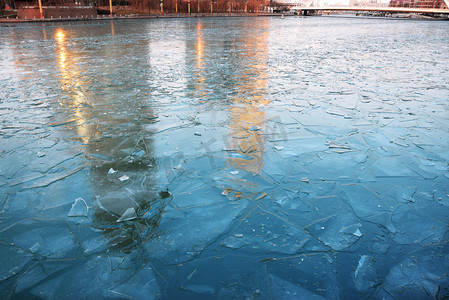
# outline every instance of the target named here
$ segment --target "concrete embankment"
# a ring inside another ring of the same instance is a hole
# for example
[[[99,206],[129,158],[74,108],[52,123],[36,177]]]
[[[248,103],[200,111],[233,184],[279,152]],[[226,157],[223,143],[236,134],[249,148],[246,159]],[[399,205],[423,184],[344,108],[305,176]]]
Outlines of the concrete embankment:
[[[115,15],[111,17],[107,15],[100,15],[96,17],[86,17],[64,18],[47,18],[39,19],[41,18],[30,19],[8,18],[0,19],[0,23],[21,23],[32,22],[36,23],[43,22],[60,22],[85,21],[108,20],[131,19],[146,19],[169,18],[186,18],[209,17],[257,17],[282,16],[278,13],[231,13],[233,14],[225,13],[216,13],[212,14],[208,13],[197,13],[193,14],[181,13],[176,14],[166,14],[162,15],[158,14],[136,15],[137,14],[127,15]]]

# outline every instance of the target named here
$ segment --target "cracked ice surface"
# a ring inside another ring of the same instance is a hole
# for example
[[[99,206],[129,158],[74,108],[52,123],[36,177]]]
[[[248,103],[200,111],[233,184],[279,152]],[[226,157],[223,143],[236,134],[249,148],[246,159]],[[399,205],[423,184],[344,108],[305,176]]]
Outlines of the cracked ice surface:
[[[40,298],[219,299],[400,299],[404,298],[435,299],[448,298],[449,142],[449,57],[449,25],[443,22],[345,18],[204,18],[83,22],[34,26],[22,24],[0,28],[0,292],[1,298]]]

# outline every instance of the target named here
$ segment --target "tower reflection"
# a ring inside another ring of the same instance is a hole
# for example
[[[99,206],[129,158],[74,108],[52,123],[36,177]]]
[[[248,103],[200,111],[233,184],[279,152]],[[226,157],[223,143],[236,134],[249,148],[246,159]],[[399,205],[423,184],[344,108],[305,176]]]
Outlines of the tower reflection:
[[[246,67],[238,76],[237,81],[242,83],[239,87],[238,94],[233,97],[233,101],[234,105],[230,108],[231,114],[231,122],[229,126],[229,141],[231,148],[243,156],[249,157],[249,159],[235,157],[228,161],[231,167],[243,169],[252,173],[259,174],[264,164],[264,156],[265,140],[263,135],[265,127],[265,113],[263,107],[270,102],[265,96],[267,88],[268,34],[268,21],[260,22],[257,30],[250,25],[247,32],[255,32],[240,40],[239,42],[245,50],[241,52],[240,57]]]
[[[270,102],[264,97],[267,89],[268,33],[269,20],[258,22],[257,28],[248,23],[246,30],[248,34],[237,39],[231,32],[223,32],[221,37],[209,35],[207,29],[208,23],[198,22],[194,28],[194,38],[187,41],[188,49],[192,62],[186,62],[190,71],[189,75],[190,97],[207,105],[213,106],[215,110],[221,110],[222,114],[228,116],[227,128],[228,132],[223,137],[225,146],[240,155],[228,157],[227,164],[233,168],[239,168],[254,173],[259,173],[263,166],[265,116],[263,107]]]
[[[60,88],[64,95],[60,102],[66,119],[71,122],[68,133],[71,139],[81,142],[82,148],[90,166],[89,176],[92,192],[95,196],[92,226],[103,233],[109,249],[119,249],[123,251],[129,251],[141,241],[150,238],[158,226],[169,197],[169,192],[159,190],[157,183],[154,179],[155,164],[152,139],[146,131],[146,124],[154,122],[156,117],[151,105],[148,104],[151,94],[147,89],[140,89],[136,95],[136,90],[120,88],[131,82],[138,82],[137,78],[119,78],[112,75],[120,73],[123,67],[119,59],[130,53],[125,35],[116,33],[111,22],[111,35],[114,40],[92,51],[86,51],[87,46],[80,43],[70,43],[70,39],[81,38],[73,36],[63,28],[58,28],[55,33],[56,54],[59,71]],[[150,71],[150,65],[144,52],[141,57],[125,67]],[[100,65],[101,61],[111,61],[117,64]],[[143,40],[135,49],[145,49]]]

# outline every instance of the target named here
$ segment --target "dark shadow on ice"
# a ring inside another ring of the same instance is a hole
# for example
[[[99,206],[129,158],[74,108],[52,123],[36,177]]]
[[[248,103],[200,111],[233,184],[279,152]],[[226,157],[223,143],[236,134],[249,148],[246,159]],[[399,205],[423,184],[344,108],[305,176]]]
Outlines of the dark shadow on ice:
[[[153,142],[149,132],[146,131],[146,125],[155,123],[157,119],[151,104],[150,91],[143,88],[137,95],[135,90],[122,90],[121,86],[126,86],[141,80],[140,74],[126,78],[117,77],[115,82],[106,74],[116,74],[125,67],[138,69],[142,63],[148,64],[144,70],[150,71],[151,66],[143,54],[142,61],[135,60],[133,65],[122,66],[119,58],[129,52],[123,35],[117,35],[112,29],[111,33],[114,37],[110,44],[99,44],[96,55],[99,66],[88,66],[85,61],[88,56],[84,53],[94,50],[79,42],[75,47],[70,41],[82,38],[63,28],[57,28],[54,33],[55,45],[55,59],[59,73],[59,86],[65,96],[60,102],[61,114],[57,117],[65,119],[59,121],[74,120],[64,130],[65,137],[79,143],[91,169],[88,170],[91,192],[96,198],[91,200],[92,212],[86,225],[94,232],[101,233],[102,237],[86,240],[86,236],[78,236],[85,253],[89,253],[113,249],[128,252],[135,248],[138,244],[151,238],[161,220],[163,211],[170,200],[170,193],[165,189],[160,189],[154,177],[157,163],[154,158]],[[109,59],[117,63],[101,66],[102,59]],[[103,69],[102,75],[98,74],[99,67]]]
[[[93,215],[92,227],[101,230],[109,242],[107,243],[111,249],[120,249],[124,251],[128,251],[138,244],[147,240],[154,234],[160,223],[165,208],[171,200],[171,196],[168,190],[157,190],[153,182],[150,181],[151,175],[151,171],[147,170],[147,165],[144,160],[132,161],[132,157],[125,157],[124,159],[109,163],[109,162],[92,168],[96,184],[99,188],[99,195],[96,200],[96,204]],[[128,173],[129,178],[123,181],[132,181],[127,184],[123,184],[120,180],[120,174]],[[115,172],[108,175],[109,170],[121,170],[121,173]]]

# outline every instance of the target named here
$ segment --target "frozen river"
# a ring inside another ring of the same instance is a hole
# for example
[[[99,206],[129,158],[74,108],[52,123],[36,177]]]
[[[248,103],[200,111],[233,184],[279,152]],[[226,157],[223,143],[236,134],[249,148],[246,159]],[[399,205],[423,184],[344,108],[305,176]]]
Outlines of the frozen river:
[[[0,297],[18,299],[120,298],[129,299],[439,299],[449,296],[449,170],[449,22],[319,17],[282,19],[278,18],[195,18],[5,25],[0,30]]]

